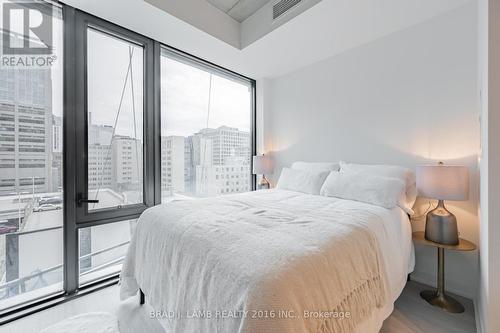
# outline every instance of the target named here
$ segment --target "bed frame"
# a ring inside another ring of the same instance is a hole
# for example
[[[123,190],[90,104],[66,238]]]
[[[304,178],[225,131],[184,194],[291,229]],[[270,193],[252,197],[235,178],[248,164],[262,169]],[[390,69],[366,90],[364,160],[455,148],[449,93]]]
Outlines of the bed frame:
[[[145,303],[145,295],[143,291],[139,287],[139,303],[140,305],[144,305]],[[410,274],[408,274],[407,277],[407,281],[411,281],[410,276]]]
[[[143,305],[145,302],[145,295],[143,291],[141,290],[143,289],[139,289],[139,301],[140,305]]]
[[[139,287],[139,301],[140,305],[144,305],[145,301],[145,295],[143,291]],[[407,281],[410,281],[410,274],[408,274],[407,277]],[[411,217],[408,213],[408,216],[411,222]]]
[[[139,287],[139,303],[140,305],[144,305],[145,303],[145,295],[143,291]],[[407,281],[411,281],[410,276],[410,274],[408,274],[407,277]]]

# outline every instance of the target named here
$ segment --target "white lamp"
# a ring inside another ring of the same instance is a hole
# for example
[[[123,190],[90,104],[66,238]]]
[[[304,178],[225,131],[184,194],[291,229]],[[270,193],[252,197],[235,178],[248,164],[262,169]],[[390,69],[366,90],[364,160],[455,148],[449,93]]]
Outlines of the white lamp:
[[[273,166],[272,159],[267,156],[263,155],[259,155],[261,156],[253,156],[253,174],[262,174],[262,178],[259,184],[259,189],[267,188],[268,189],[270,188],[270,184],[265,175],[273,172]]]
[[[456,217],[444,207],[444,200],[464,201],[468,199],[469,187],[469,172],[466,166],[445,165],[441,162],[437,165],[429,165],[417,166],[417,173],[416,177],[418,190],[421,196],[438,200],[438,206],[427,214],[426,219],[425,238],[436,243],[451,245],[456,245],[459,243]]]

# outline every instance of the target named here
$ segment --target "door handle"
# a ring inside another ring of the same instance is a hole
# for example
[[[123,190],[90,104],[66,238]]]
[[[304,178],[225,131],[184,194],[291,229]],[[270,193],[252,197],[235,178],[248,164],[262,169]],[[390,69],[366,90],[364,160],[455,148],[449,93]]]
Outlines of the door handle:
[[[79,197],[77,201],[78,205],[80,206],[84,203],[99,203],[99,200],[84,198],[83,198],[81,194],[77,197]]]

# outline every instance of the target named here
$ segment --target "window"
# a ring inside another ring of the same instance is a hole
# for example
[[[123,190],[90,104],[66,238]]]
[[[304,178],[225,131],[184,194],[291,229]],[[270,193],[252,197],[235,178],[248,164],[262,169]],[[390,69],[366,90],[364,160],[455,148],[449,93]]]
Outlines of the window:
[[[40,10],[44,18],[52,21],[52,52],[58,58],[52,66],[0,66],[0,267],[0,311],[25,302],[59,292],[63,290],[63,185],[62,181],[64,166],[62,159],[63,138],[54,134],[55,125],[62,129],[63,104],[63,56],[63,32],[62,9],[57,6],[47,5]],[[11,45],[22,41],[23,36],[15,31],[3,31],[2,34],[9,34]],[[19,12],[23,10],[22,3],[17,3]],[[4,5],[12,2],[0,1],[0,5]]]
[[[83,289],[89,290],[116,280],[139,216],[147,208],[176,197],[203,197],[251,190],[255,181],[251,174],[251,157],[254,152],[255,82],[251,80],[162,45],[156,41],[63,4],[54,4],[50,1],[37,0],[29,3],[29,9],[40,8],[43,18],[52,18],[54,64],[36,68],[0,66],[0,324],[45,306]],[[2,35],[8,34],[16,45],[26,45],[25,34],[1,30]],[[0,0],[1,4],[26,2]]]
[[[78,281],[77,288],[117,273],[131,237],[136,218],[148,207],[154,205],[154,133],[145,131],[146,125],[152,127],[153,115],[152,102],[155,96],[146,92],[152,91],[153,63],[145,61],[153,55],[153,41],[147,38],[84,13],[77,12],[77,31],[79,35],[77,45],[75,54],[78,64],[76,71],[85,75],[76,75],[75,80],[77,92],[75,96],[76,146],[76,158],[83,163],[77,164],[75,188],[77,205],[76,209],[75,224],[78,234],[78,254],[70,255],[77,258]]]
[[[143,202],[143,64],[143,48],[136,44],[128,42],[88,27],[87,38],[87,83],[88,105],[87,109],[88,197],[100,201],[89,205],[88,209],[92,210],[141,203]]]
[[[79,229],[79,264],[80,284],[84,285],[107,276],[119,273],[125,255],[132,235],[135,229],[136,224],[136,220],[131,220]]]
[[[219,166],[231,167],[232,177],[251,180],[252,132],[252,82],[227,73],[222,73],[217,69],[186,58],[168,49],[163,49],[161,60],[161,155],[162,161],[169,160],[172,165],[168,169],[162,166],[162,202],[169,201],[176,197],[207,197],[229,192],[223,190],[231,186],[231,192],[243,192],[251,190],[250,180],[246,186],[234,189],[234,182],[219,180]]]

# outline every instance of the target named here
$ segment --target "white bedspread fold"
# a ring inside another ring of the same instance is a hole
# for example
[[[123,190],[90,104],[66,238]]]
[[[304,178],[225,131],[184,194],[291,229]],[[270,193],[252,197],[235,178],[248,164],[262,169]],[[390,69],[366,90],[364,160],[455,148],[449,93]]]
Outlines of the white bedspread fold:
[[[215,198],[173,202],[148,209],[140,218],[122,270],[121,298],[125,299],[136,294],[139,287],[145,292],[147,301],[155,310],[154,317],[158,318],[167,332],[287,333],[318,332],[351,332],[359,322],[384,305],[387,298],[387,276],[381,252],[380,239],[373,231],[384,232],[384,216],[389,211],[383,208],[356,202],[279,190],[268,190]]]

